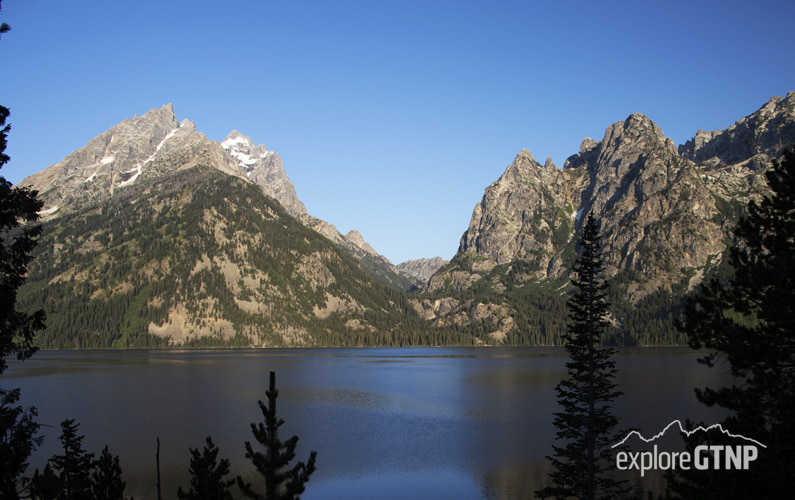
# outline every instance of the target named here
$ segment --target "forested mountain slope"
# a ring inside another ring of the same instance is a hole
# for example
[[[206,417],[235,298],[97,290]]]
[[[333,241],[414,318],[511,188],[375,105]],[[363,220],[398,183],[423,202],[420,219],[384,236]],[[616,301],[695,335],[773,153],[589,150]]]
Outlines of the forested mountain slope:
[[[472,343],[471,337],[428,326],[409,306],[405,294],[380,283],[364,272],[356,260],[340,251],[330,240],[307,228],[253,184],[202,164],[125,188],[89,210],[72,213],[47,221],[27,283],[20,293],[20,307],[34,309],[43,306],[48,316],[48,329],[39,336],[41,346],[63,348],[110,347],[145,347],[170,345],[219,346],[405,345],[423,343]]]

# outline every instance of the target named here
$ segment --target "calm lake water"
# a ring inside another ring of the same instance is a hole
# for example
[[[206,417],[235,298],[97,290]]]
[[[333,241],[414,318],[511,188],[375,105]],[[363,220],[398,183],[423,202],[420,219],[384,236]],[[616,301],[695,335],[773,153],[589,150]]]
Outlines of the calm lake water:
[[[565,374],[565,351],[558,348],[378,348],[350,349],[193,351],[96,351],[42,352],[22,363],[13,360],[0,382],[3,389],[22,388],[22,404],[37,407],[45,441],[32,459],[30,472],[59,450],[60,421],[71,417],[78,421],[86,450],[98,453],[106,443],[120,457],[129,495],[144,499],[156,498],[155,440],[159,436],[163,498],[175,498],[178,486],[189,487],[189,447],[202,448],[209,434],[232,465],[233,473],[259,479],[244,455],[243,442],[254,441],[249,423],[263,421],[256,400],[265,399],[269,371],[277,372],[278,414],[287,422],[281,427],[282,439],[298,434],[297,460],[306,461],[311,450],[318,450],[317,470],[308,484],[303,499],[532,499],[534,490],[544,484],[548,470],[544,456],[551,454],[554,440],[553,412],[558,411],[554,387]],[[716,422],[723,416],[720,410],[706,408],[695,400],[692,388],[725,383],[726,376],[696,363],[699,354],[683,348],[621,350],[617,358],[619,388],[625,393],[615,404],[622,425],[655,434],[674,419]]]

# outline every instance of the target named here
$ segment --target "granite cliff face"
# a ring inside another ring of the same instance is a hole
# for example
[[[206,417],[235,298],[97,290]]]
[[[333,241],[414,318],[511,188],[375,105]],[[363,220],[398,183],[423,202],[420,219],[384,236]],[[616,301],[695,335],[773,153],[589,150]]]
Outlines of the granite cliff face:
[[[657,290],[671,291],[678,286],[693,286],[720,257],[736,221],[750,198],[759,197],[766,189],[763,173],[784,148],[795,145],[795,91],[782,98],[774,97],[758,111],[723,131],[700,132],[679,149],[652,120],[641,114],[631,114],[626,120],[609,125],[601,141],[585,138],[578,153],[568,158],[561,170],[548,161],[542,165],[523,149],[502,176],[486,189],[482,201],[475,206],[470,224],[462,237],[456,257],[432,277],[426,290],[438,294],[479,289],[503,293],[509,275],[512,283],[546,282],[565,289],[576,252],[576,236],[587,213],[592,210],[600,222],[608,276],[621,280],[626,298],[634,304]]]

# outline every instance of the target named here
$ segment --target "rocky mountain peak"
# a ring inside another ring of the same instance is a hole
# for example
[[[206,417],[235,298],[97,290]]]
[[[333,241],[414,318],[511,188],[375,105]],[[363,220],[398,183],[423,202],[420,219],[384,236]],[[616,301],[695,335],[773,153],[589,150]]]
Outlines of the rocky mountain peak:
[[[361,233],[356,230],[352,230],[345,234],[344,236],[346,240],[365,252],[373,256],[377,256],[379,255],[364,239]]]
[[[111,196],[118,190],[152,174],[154,170],[164,166],[164,159],[174,150],[207,142],[206,137],[196,132],[191,122],[182,122],[186,126],[182,129],[170,103],[158,109],[154,108],[143,115],[127,119],[94,138],[82,148],[71,153],[60,162],[23,180],[20,184],[31,186],[38,191],[45,202],[45,215],[57,215],[85,202],[95,202]]]
[[[427,284],[430,279],[437,270],[448,263],[449,261],[438,256],[433,258],[426,258],[404,261],[397,266],[398,270],[406,275],[420,280],[423,284]]]
[[[622,173],[642,155],[652,152],[663,154],[676,154],[676,149],[672,141],[666,138],[660,127],[646,116],[639,113],[633,113],[623,122],[618,122],[611,125],[606,129],[604,137],[599,144],[599,163],[603,165],[607,164],[615,168],[618,175]]]
[[[506,287],[497,275],[521,260],[524,279],[560,279],[563,284],[575,256],[575,229],[582,224],[582,215],[593,210],[602,225],[603,250],[606,257],[607,276],[632,276],[625,292],[632,303],[661,288],[670,292],[687,271],[697,281],[707,262],[725,250],[725,240],[745,203],[764,189],[763,172],[784,147],[795,145],[795,91],[782,98],[773,98],[760,109],[723,131],[707,132],[699,130],[694,139],[678,149],[655,122],[639,112],[607,127],[601,141],[585,137],[578,153],[568,158],[560,171],[548,160],[543,167],[524,149],[499,179],[487,188],[481,202],[475,206],[469,227],[462,237],[457,256],[429,280],[428,289],[434,291],[452,286],[459,290],[488,286],[497,291]]]
[[[597,142],[589,138],[583,140],[579,153],[568,158],[563,169],[570,171],[584,167],[588,175],[580,177],[580,184],[574,191],[579,194],[574,196],[573,203],[585,212],[594,209],[597,213],[609,209],[628,189],[634,190],[639,199],[648,198],[651,193],[663,188],[670,176],[674,175],[679,164],[677,151],[672,140],[666,138],[660,127],[645,115],[635,112],[622,122],[617,122],[607,127],[603,139]],[[639,182],[641,177],[655,180],[651,183]]]
[[[275,152],[267,150],[263,144],[255,146],[250,137],[244,135],[237,130],[233,130],[220,145],[233,159],[237,164],[239,171],[251,181],[260,186],[266,193],[279,201],[291,215],[299,217],[307,213],[305,206],[298,198],[293,184],[285,172],[280,158]]]
[[[679,154],[696,163],[708,164],[712,166],[722,163],[731,165],[742,162],[757,155],[779,155],[784,148],[795,145],[795,92],[789,92],[785,98],[774,97],[753,114],[736,121],[734,125],[722,131],[706,132],[699,130],[695,137],[679,147]]]
[[[579,153],[584,154],[592,150],[597,147],[599,143],[595,140],[589,137],[585,137],[582,142],[579,149]]]
[[[499,179],[487,188],[482,200],[474,209],[469,227],[460,240],[459,253],[474,252],[487,258],[492,266],[520,258],[527,258],[534,261],[551,249],[551,240],[559,215],[557,209],[550,209],[546,207],[566,205],[567,201],[564,186],[563,172],[548,160],[544,165],[538,164],[530,152],[524,149],[518,153],[513,162]]]
[[[132,118],[125,119],[117,126],[126,130],[133,129],[138,130],[151,131],[159,129],[172,130],[179,127],[179,122],[174,111],[173,104],[169,103],[164,105],[159,109],[153,108],[140,117],[136,115]]]

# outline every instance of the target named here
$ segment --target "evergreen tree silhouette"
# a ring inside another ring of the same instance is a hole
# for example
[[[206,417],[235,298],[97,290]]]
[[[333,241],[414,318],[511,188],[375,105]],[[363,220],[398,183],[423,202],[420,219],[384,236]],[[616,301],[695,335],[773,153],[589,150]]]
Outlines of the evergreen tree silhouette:
[[[10,391],[0,390],[0,499],[16,499],[21,497],[26,488],[25,484],[20,483],[22,476],[26,471],[28,467],[27,459],[36,447],[41,444],[43,437],[36,435],[40,427],[35,418],[38,414],[35,408],[26,409],[16,405],[20,397],[20,388]]]
[[[76,434],[79,426],[72,418],[61,422],[62,433],[59,438],[63,448],[63,454],[57,454],[50,458],[42,471],[36,470],[30,482],[30,498],[41,500],[124,500],[123,496],[125,485],[121,478],[122,472],[118,457],[111,454],[106,445],[98,460],[94,460],[94,454],[83,449],[82,444],[84,436]]]
[[[204,450],[200,453],[198,449],[189,449],[192,456],[190,464],[191,486],[189,492],[184,492],[180,486],[177,495],[180,500],[229,500],[233,498],[229,489],[235,482],[234,478],[227,480],[223,478],[230,472],[230,460],[224,459],[218,460],[219,449],[213,442],[210,436],[207,436]]]
[[[124,491],[126,487],[126,482],[122,480],[122,471],[119,457],[112,455],[106,445],[103,449],[99,458],[93,463],[93,470],[91,474],[92,486],[92,498],[95,500],[123,500]]]
[[[747,216],[741,218],[735,230],[738,243],[728,250],[728,260],[735,272],[724,284],[715,278],[700,285],[698,293],[686,301],[682,320],[677,326],[688,335],[690,347],[711,350],[699,362],[725,371],[727,363],[735,382],[729,387],[695,389],[698,400],[709,407],[715,405],[731,410],[732,414],[722,422],[723,428],[763,443],[768,448],[758,450],[759,456],[746,471],[720,470],[682,472],[669,478],[669,494],[684,498],[790,498],[795,488],[795,342],[795,153],[786,150],[781,161],[775,161],[766,176],[772,194],[763,198],[760,203],[749,202]],[[698,443],[690,439],[687,447],[692,448]],[[712,438],[715,444],[724,438],[717,436]]]
[[[264,494],[254,491],[251,484],[245,482],[241,476],[237,476],[237,484],[246,497],[259,500],[299,500],[311,475],[315,471],[316,451],[312,451],[306,464],[299,462],[291,468],[287,468],[295,456],[295,449],[299,438],[295,435],[283,443],[278,436],[279,427],[284,424],[284,420],[276,417],[276,401],[278,393],[275,387],[275,372],[270,372],[269,390],[265,392],[269,403],[265,405],[260,399],[258,403],[264,418],[264,423],[251,424],[252,433],[257,441],[264,448],[264,452],[255,451],[249,441],[245,442],[246,458],[250,459],[264,480],[265,486]]]
[[[92,483],[90,474],[93,466],[93,454],[85,451],[82,447],[82,441],[84,437],[77,434],[78,425],[72,418],[61,422],[62,433],[59,438],[63,448],[63,454],[57,454],[50,458],[43,474],[35,473],[33,479],[32,491],[36,493],[33,497],[44,498],[56,498],[60,500],[75,500],[92,498]],[[56,497],[51,495],[57,491]]]
[[[588,215],[580,242],[581,254],[574,267],[576,278],[571,281],[576,290],[568,301],[569,321],[567,332],[564,336],[566,350],[571,359],[565,364],[569,375],[556,386],[557,400],[563,411],[555,413],[556,440],[566,443],[562,446],[553,445],[554,457],[548,457],[553,467],[550,477],[552,484],[536,491],[535,496],[541,498],[575,498],[592,500],[596,498],[617,498],[629,494],[628,482],[615,480],[607,474],[614,450],[609,447],[621,438],[614,431],[619,419],[612,413],[611,403],[622,393],[616,389],[615,376],[617,371],[612,357],[616,350],[600,346],[600,339],[609,325],[606,285],[602,278],[604,269],[598,228],[592,212]]]

